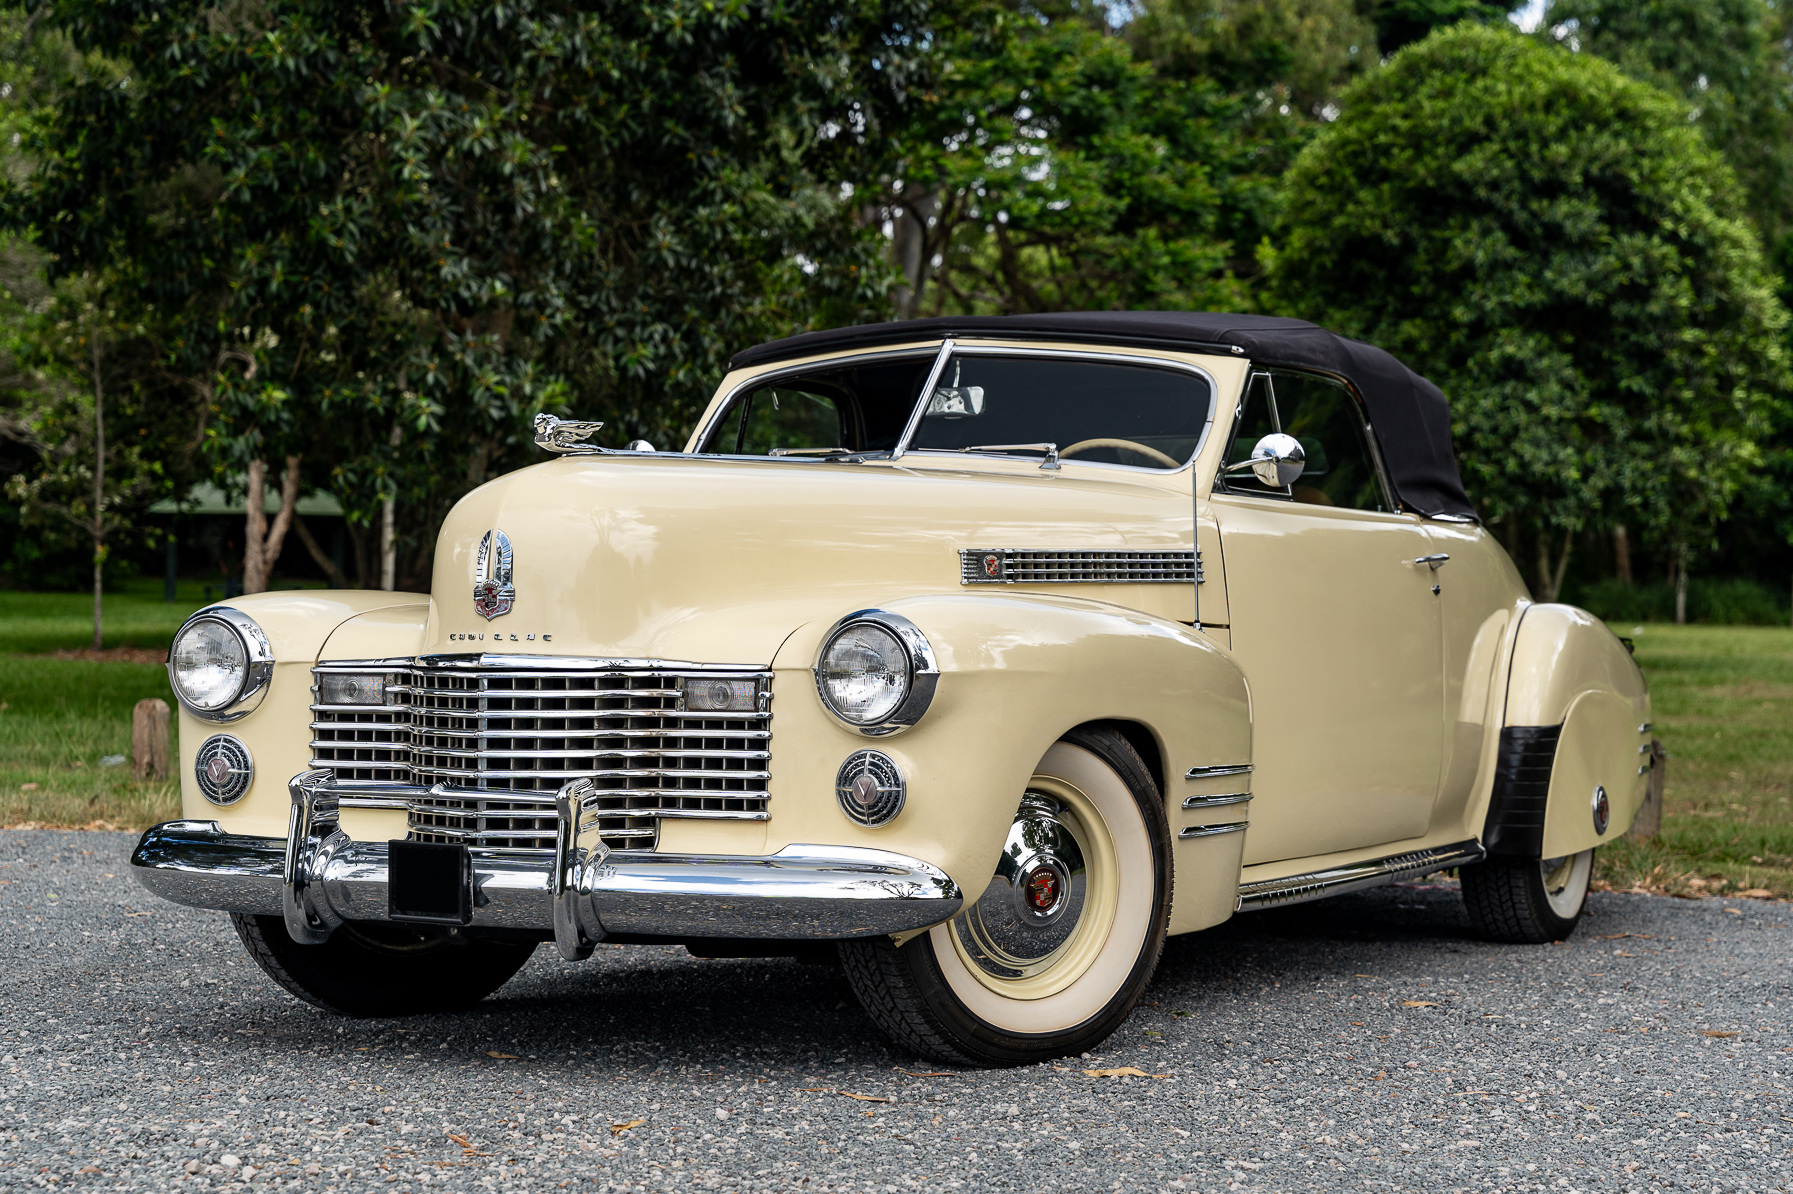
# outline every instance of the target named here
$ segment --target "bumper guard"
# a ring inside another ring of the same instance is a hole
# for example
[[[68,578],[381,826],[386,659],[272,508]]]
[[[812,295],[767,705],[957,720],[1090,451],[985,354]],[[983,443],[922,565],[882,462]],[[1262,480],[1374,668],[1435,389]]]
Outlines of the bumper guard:
[[[552,859],[472,847],[471,927],[552,932],[559,952],[570,960],[584,957],[609,934],[636,934],[680,938],[742,938],[819,941],[872,937],[924,928],[957,914],[963,894],[947,874],[924,861],[889,852],[858,847],[793,845],[767,856],[614,853],[597,840],[588,819],[597,798],[588,780],[570,782],[559,792],[557,845]],[[292,798],[287,839],[229,834],[216,821],[176,820],[147,829],[133,853],[132,870],[149,891],[173,902],[201,908],[284,917],[289,934],[299,943],[320,944],[344,920],[390,921],[387,843],[351,841],[339,828],[339,797],[329,771],[315,770],[296,775],[288,786]]]

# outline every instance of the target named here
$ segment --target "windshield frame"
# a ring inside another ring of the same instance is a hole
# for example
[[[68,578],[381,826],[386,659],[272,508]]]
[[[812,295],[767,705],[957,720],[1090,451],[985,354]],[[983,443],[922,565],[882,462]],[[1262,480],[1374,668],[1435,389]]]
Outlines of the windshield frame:
[[[1050,348],[985,342],[969,345],[946,338],[923,346],[809,359],[801,363],[769,369],[745,379],[727,391],[692,441],[696,446],[707,442],[743,392],[783,378],[836,367],[848,362],[870,363],[904,359],[934,359],[895,449],[830,457],[769,456],[695,450],[692,454],[718,459],[795,461],[818,464],[887,459],[893,464],[907,457],[925,457],[931,462],[950,459],[964,465],[970,459],[1027,460],[1008,453],[916,448],[910,446],[918,431],[932,386],[952,356],[1030,357],[1077,360],[1179,371],[1201,378],[1207,385],[1210,399],[1190,458],[1174,470],[1063,457],[1063,464],[1169,478],[1193,469],[1207,445],[1215,423],[1220,401],[1220,386],[1211,371],[1191,361],[1157,355],[1069,348]]]

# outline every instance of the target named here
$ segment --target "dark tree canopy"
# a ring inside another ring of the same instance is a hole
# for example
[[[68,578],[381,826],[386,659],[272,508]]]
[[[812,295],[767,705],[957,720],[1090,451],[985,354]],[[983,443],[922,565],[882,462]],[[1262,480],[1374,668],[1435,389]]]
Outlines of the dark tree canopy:
[[[361,513],[397,491],[420,517],[414,538],[427,551],[437,509],[519,449],[529,412],[544,407],[611,419],[614,433],[666,439],[687,424],[730,348],[797,324],[858,318],[882,298],[875,247],[842,216],[837,184],[901,94],[903,12],[877,4],[676,2],[648,7],[533,0],[499,6],[460,0],[382,4],[61,0],[44,17],[83,47],[127,66],[69,89],[35,136],[40,173],[5,199],[12,227],[35,232],[58,274],[124,262],[137,297],[172,322],[173,365],[201,391],[219,464],[304,454],[311,484],[330,482]]]
[[[1465,24],[1435,33],[1347,92],[1344,115],[1305,150],[1287,177],[1282,238],[1274,256],[1271,285],[1285,310],[1388,348],[1441,385],[1452,402],[1463,477],[1483,514],[1568,530],[1604,515],[1685,536],[1721,517],[1756,453],[1765,407],[1787,384],[1787,362],[1779,334],[1786,321],[1753,230],[1738,208],[1732,175],[1673,99],[1597,59],[1538,44],[1512,31]]]

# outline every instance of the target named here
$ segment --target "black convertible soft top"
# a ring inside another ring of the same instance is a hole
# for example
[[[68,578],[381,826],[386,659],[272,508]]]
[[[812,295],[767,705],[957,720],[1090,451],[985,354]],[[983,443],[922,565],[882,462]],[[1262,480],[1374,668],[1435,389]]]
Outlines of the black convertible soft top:
[[[1193,312],[1110,312],[938,318],[865,325],[804,334],[747,348],[730,359],[731,369],[831,351],[958,335],[979,338],[1089,340],[1217,351],[1247,356],[1256,364],[1317,370],[1344,378],[1362,395],[1396,495],[1404,507],[1425,516],[1474,517],[1474,509],[1464,489],[1451,447],[1449,406],[1440,389],[1380,348],[1340,336],[1306,321],[1268,316]]]

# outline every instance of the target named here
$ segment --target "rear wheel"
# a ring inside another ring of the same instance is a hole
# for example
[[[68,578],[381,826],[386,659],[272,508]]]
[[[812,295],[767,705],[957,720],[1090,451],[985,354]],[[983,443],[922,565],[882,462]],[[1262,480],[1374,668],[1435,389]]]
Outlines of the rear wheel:
[[[1538,943],[1566,939],[1575,929],[1583,913],[1590,884],[1594,851],[1590,849],[1576,854],[1542,860],[1497,856],[1461,869],[1462,892],[1466,907],[1476,929],[1490,940],[1513,943]]]
[[[301,945],[292,940],[281,917],[232,914],[232,922],[249,955],[268,976],[299,999],[312,1005],[357,1017],[382,1017],[458,1010],[474,1004],[500,987],[527,962],[535,945],[485,940],[453,941],[445,935],[398,924],[347,922],[338,927],[322,945]]]
[[[1026,1064],[1091,1050],[1125,1020],[1153,974],[1165,939],[1170,901],[1169,834],[1157,787],[1134,749],[1114,731],[1075,731],[1047,752],[1023,795],[993,879],[981,898],[959,915],[898,947],[885,938],[841,943],[840,952],[847,976],[873,1020],[901,1045],[947,1063],[993,1066]]]

